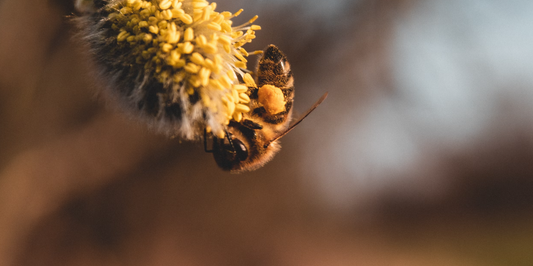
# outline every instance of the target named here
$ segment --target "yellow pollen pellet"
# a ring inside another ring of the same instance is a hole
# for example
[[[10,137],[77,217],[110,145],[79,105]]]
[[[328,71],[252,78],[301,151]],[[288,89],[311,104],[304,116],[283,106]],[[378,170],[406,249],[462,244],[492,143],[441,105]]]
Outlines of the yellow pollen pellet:
[[[180,18],[185,24],[191,24],[193,21],[192,17],[188,14],[182,14],[181,13]]]
[[[189,42],[185,42],[184,44],[183,42],[183,53],[188,54],[190,54],[194,49],[194,45]]]
[[[190,41],[194,39],[194,32],[192,28],[187,28],[184,33],[184,41]]]
[[[130,36],[128,37],[127,37],[126,41],[130,43],[135,43],[136,41],[136,36]]]
[[[159,7],[163,10],[165,10],[171,7],[172,3],[172,1],[168,0],[164,0],[159,3]]]
[[[193,63],[187,63],[184,67],[185,70],[190,73],[194,73],[193,74],[198,72],[200,68],[199,67],[199,66]]]
[[[263,85],[258,91],[258,100],[260,104],[262,104],[266,111],[270,114],[276,114],[281,112],[285,110],[285,104],[284,97],[283,93],[280,88],[270,85]]]
[[[204,59],[201,54],[200,54],[196,52],[192,54],[190,59],[191,59],[192,62],[197,64],[199,65],[203,65],[204,63]]]

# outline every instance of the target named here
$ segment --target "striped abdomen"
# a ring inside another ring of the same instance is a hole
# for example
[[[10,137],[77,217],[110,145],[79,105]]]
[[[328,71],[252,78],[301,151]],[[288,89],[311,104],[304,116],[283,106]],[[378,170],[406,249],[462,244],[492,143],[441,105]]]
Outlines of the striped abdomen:
[[[274,115],[267,113],[263,107],[254,108],[253,113],[262,117],[266,123],[277,124],[282,124],[289,121],[290,113],[293,104],[294,90],[294,81],[290,65],[285,55],[274,45],[271,45],[266,48],[262,57],[259,62],[257,72],[257,85],[259,89],[264,85],[272,85],[280,88],[283,94],[285,103],[285,110]],[[253,101],[257,99],[257,90],[251,93],[250,97]]]

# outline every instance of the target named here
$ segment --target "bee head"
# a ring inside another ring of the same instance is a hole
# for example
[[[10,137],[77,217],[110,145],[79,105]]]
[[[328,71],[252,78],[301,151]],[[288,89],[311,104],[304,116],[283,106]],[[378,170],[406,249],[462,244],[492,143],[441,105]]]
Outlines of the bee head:
[[[225,138],[213,138],[213,151],[214,158],[217,164],[221,169],[235,173],[254,170],[261,167],[267,162],[271,160],[275,153],[279,150],[279,146],[277,142],[272,142],[265,146],[265,138],[260,130],[258,131],[247,128],[240,125],[229,125]]]

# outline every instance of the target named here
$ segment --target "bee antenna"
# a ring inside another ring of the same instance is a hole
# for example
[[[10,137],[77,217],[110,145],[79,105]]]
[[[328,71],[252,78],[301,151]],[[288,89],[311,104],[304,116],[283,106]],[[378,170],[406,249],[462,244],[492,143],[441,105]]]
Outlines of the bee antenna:
[[[268,147],[271,143],[276,141],[284,136],[297,126],[297,125],[313,111],[327,98],[328,94],[328,92],[325,93],[325,94],[321,96],[319,100],[300,118],[292,125],[286,130],[282,133],[271,140],[264,145],[264,148]]]

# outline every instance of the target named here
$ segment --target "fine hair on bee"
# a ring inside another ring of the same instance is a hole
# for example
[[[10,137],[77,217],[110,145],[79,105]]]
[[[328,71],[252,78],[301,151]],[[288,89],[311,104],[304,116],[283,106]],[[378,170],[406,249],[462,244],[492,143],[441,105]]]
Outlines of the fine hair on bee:
[[[207,152],[212,152],[217,165],[224,170],[237,173],[254,170],[261,167],[273,158],[280,148],[279,139],[284,136],[303,120],[327,97],[327,92],[300,118],[293,125],[289,125],[291,117],[294,97],[294,80],[290,64],[284,54],[274,45],[269,45],[265,50],[258,64],[254,79],[248,75],[244,80],[248,87],[247,94],[251,100],[249,112],[244,113],[241,122],[231,121],[227,127],[225,136],[221,138],[213,136],[212,150],[207,149],[207,133],[204,134],[204,147]]]

